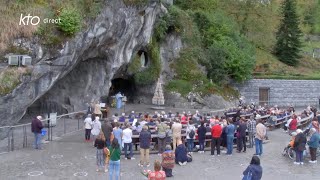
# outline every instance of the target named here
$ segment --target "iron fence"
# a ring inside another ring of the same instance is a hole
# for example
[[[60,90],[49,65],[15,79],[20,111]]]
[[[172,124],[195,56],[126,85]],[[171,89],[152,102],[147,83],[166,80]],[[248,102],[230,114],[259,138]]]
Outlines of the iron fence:
[[[44,126],[45,133],[42,138],[42,142],[48,142],[59,138],[67,134],[75,132],[83,128],[83,118],[86,111],[80,111],[61,115],[54,117],[41,120]],[[6,153],[12,151],[19,149],[31,147],[33,146],[34,138],[35,134],[31,132],[31,123],[26,123],[28,124],[24,124],[12,126],[6,126],[0,127],[0,132],[1,136],[0,143],[0,154]]]
[[[282,102],[276,101],[258,101],[260,102],[256,104],[260,104],[262,105],[266,104],[270,106],[278,105],[283,106],[287,106],[287,107],[291,106],[296,107],[306,107],[306,105],[315,106],[313,107],[318,107],[319,105],[319,101],[317,100],[300,100],[296,101],[280,101]]]

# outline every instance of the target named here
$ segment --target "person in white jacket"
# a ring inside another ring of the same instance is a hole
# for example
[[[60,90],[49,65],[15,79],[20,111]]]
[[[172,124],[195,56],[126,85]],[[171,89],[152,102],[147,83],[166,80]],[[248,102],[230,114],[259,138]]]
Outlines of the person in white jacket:
[[[96,138],[99,134],[101,130],[101,122],[98,120],[100,119],[99,116],[96,116],[95,119],[92,124],[92,128],[91,133],[93,136],[93,145],[94,143]]]
[[[90,141],[90,137],[92,126],[92,121],[91,114],[88,114],[84,121],[85,135],[85,141],[88,142]]]

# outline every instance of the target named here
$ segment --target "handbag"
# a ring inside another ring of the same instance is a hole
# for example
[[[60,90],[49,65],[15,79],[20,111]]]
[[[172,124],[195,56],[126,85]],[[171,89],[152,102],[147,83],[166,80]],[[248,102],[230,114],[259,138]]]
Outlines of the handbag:
[[[239,130],[236,134],[236,137],[239,138],[240,138],[240,134]]]

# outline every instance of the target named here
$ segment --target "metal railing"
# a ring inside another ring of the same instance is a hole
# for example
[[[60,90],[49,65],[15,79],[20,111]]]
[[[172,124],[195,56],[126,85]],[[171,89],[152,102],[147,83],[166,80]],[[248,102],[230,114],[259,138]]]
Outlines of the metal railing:
[[[57,116],[55,121],[51,118],[41,120],[47,133],[43,136],[42,141],[51,141],[57,138],[59,138],[67,134],[75,132],[83,128],[83,116],[86,112],[86,110],[81,111],[65,114]],[[13,126],[6,126],[0,127],[0,154],[6,153],[12,151],[23,148],[32,147],[34,140],[34,133],[31,132],[31,123],[22,124]]]
[[[289,101],[280,101],[282,102],[276,101],[259,101],[254,103],[257,105],[263,104],[261,105],[267,104],[268,106],[272,106],[277,105],[281,107],[287,107],[291,106],[296,107],[307,107],[308,105],[316,107],[320,106],[319,105],[319,100],[317,99],[313,100],[305,100]]]

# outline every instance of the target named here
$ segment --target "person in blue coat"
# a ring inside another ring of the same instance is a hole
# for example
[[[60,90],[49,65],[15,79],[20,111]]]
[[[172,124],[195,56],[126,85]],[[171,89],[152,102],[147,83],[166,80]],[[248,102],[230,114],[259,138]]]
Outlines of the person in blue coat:
[[[315,128],[311,128],[309,132],[311,136],[310,140],[306,143],[310,146],[309,147],[311,159],[309,162],[311,163],[315,163],[317,162],[316,157],[317,150],[319,147],[320,136],[317,132]]]
[[[226,154],[228,155],[232,155],[233,147],[233,143],[235,130],[235,126],[233,124],[233,120],[231,119],[229,119],[229,124],[226,128],[227,140],[227,152]]]
[[[246,179],[255,180],[261,180],[262,176],[262,168],[260,164],[260,160],[259,157],[254,155],[252,158],[252,159],[249,166],[247,167],[243,173],[244,176],[242,180],[248,180]]]

